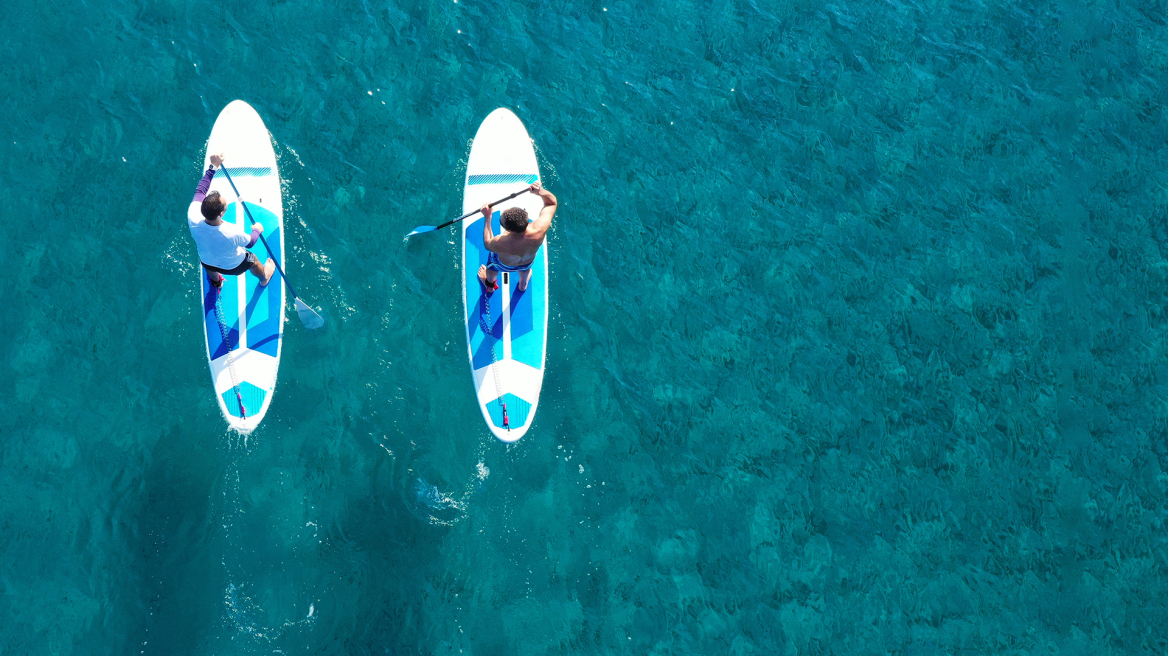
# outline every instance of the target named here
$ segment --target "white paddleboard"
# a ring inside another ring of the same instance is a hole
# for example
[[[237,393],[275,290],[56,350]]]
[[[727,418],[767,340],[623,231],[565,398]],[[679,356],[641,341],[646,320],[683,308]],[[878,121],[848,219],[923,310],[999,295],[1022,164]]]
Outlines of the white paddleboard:
[[[254,430],[264,418],[273,397],[281,352],[284,321],[285,289],[279,273],[275,273],[267,286],[260,286],[258,278],[249,272],[236,276],[225,276],[221,291],[212,287],[205,270],[201,265],[202,305],[207,352],[215,396],[224,416],[231,427],[245,434]],[[225,156],[224,164],[251,211],[252,218],[264,226],[263,236],[274,252],[270,254],[259,240],[251,250],[262,264],[271,255],[284,264],[283,214],[280,179],[270,135],[258,113],[245,102],[236,99],[224,109],[215,122],[208,142],[204,170],[208,167],[210,154],[223,152]],[[213,179],[210,190],[219,192],[229,206],[222,220],[240,225],[244,232],[250,232],[251,226],[231,185],[220,169]]]
[[[464,302],[468,350],[477,402],[488,426],[496,437],[505,442],[515,442],[527,432],[535,418],[545,367],[548,307],[548,242],[537,251],[528,288],[521,293],[518,289],[518,274],[498,273],[499,290],[487,297],[477,277],[479,266],[487,262],[487,252],[483,245],[483,216],[477,218],[462,221],[463,239]],[[509,110],[501,108],[491,113],[481,125],[474,139],[469,157],[464,192],[463,212],[470,212],[539,181],[538,165],[532,141],[520,120]],[[539,197],[526,193],[491,208],[494,234],[500,234],[499,218],[502,212],[511,207],[523,207],[534,222],[544,205]]]

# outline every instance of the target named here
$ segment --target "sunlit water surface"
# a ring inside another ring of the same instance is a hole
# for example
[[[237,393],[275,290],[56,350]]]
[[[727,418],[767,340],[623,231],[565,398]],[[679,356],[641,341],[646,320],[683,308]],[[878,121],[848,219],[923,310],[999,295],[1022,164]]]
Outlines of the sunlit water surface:
[[[1165,304],[1167,16],[1157,3],[1017,2],[539,2],[38,2],[18,0],[5,11],[3,83],[0,332],[0,654],[749,654],[1164,653],[1168,625]],[[275,398],[262,428],[246,438],[227,432],[212,395],[201,334],[196,253],[183,219],[215,115],[234,98],[250,101],[271,129],[284,182],[289,276],[329,323],[312,333],[290,319]],[[456,231],[403,240],[406,231],[460,214],[466,153],[479,122],[498,105],[513,108],[536,141],[545,181],[563,203],[550,237],[551,313],[545,386],[533,430],[512,448],[492,439],[474,402],[462,331]]]

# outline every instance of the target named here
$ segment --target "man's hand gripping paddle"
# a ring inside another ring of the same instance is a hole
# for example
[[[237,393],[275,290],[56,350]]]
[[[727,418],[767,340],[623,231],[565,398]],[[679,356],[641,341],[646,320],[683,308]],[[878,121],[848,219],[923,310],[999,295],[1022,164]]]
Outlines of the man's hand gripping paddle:
[[[309,329],[316,329],[324,326],[324,319],[310,307],[300,299],[289,282],[278,260],[274,255],[261,231],[259,237],[268,251],[290,294],[294,300],[297,313],[304,326]],[[224,173],[243,207],[246,215],[252,224],[257,224],[246,205],[225,166],[219,169]]]
[[[481,212],[479,210],[475,210],[457,218],[437,226],[420,226],[416,228],[405,237],[407,238],[414,235],[435,231],[444,228]],[[525,188],[508,196],[488,204],[493,206],[514,198],[531,190],[529,188]]]

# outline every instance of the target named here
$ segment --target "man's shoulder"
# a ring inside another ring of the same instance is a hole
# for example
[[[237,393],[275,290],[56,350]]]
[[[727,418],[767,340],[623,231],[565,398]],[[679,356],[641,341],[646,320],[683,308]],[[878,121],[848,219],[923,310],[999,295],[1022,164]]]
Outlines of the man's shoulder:
[[[192,202],[189,206],[188,211],[188,225],[193,229],[195,226],[204,222],[204,218],[201,212],[201,204]]]

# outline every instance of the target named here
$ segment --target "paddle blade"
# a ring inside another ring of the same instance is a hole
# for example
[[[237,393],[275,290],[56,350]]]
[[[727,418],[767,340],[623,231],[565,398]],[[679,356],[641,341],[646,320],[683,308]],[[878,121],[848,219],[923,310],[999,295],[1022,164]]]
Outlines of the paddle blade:
[[[308,305],[298,298],[295,301],[295,306],[298,316],[305,327],[309,329],[315,329],[323,327],[324,323],[324,319]]]
[[[416,228],[406,236],[407,238],[414,235],[428,232],[436,230],[436,226],[420,226]]]

